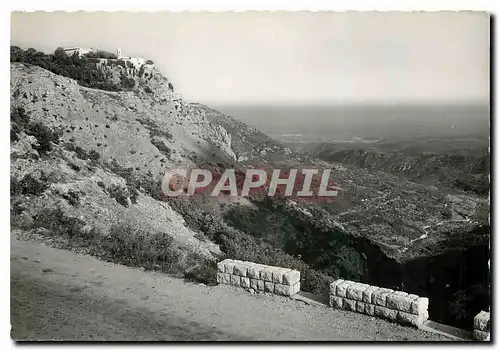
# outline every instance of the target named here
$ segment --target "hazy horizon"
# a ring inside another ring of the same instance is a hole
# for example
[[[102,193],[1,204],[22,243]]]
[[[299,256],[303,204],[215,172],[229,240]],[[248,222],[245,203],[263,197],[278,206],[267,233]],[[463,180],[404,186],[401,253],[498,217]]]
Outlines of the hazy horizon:
[[[471,136],[488,137],[490,130],[490,106],[486,104],[425,105],[421,104],[410,105],[406,104],[370,105],[352,104],[354,105],[278,106],[270,106],[216,105],[218,110],[234,118],[250,125],[269,136],[292,134],[319,138],[331,138],[339,140],[349,140],[356,137],[373,139],[384,138],[416,138]]]
[[[177,91],[189,101],[215,104],[277,104],[294,105],[301,104],[326,105],[337,104],[438,103],[489,102],[489,75],[490,19],[487,12],[260,12],[210,12],[155,13],[139,12],[14,12],[11,17],[11,44],[25,48],[32,47],[45,52],[53,52],[55,48],[72,46],[93,47],[109,51],[121,48],[124,55],[141,56],[153,60],[167,78],[172,81]]]

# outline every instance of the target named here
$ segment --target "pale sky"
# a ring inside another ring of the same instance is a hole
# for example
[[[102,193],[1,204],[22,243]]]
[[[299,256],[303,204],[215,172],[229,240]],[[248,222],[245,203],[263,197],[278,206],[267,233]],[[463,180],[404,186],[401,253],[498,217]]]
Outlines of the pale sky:
[[[82,46],[114,51],[120,47],[124,55],[139,56],[152,59],[166,77],[170,79],[179,93],[189,100],[210,103],[332,103],[358,101],[365,102],[436,102],[473,101],[484,102],[489,100],[489,16],[485,13],[460,12],[410,13],[345,12],[341,13],[326,12],[316,13],[309,12],[177,13],[74,12],[37,12],[33,13],[13,13],[11,20],[11,44],[26,48],[31,47],[47,52],[53,52],[56,47]]]

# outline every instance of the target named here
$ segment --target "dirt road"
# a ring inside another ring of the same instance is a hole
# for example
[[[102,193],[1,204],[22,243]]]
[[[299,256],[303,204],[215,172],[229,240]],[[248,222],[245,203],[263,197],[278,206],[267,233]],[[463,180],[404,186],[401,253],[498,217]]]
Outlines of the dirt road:
[[[191,283],[164,275],[100,261],[94,258],[34,243],[12,239],[11,254],[11,337],[16,340],[216,340],[408,340],[447,341],[445,337],[390,323],[370,317],[320,306],[308,305],[302,302],[267,294],[253,295],[241,290],[225,286],[210,287]]]

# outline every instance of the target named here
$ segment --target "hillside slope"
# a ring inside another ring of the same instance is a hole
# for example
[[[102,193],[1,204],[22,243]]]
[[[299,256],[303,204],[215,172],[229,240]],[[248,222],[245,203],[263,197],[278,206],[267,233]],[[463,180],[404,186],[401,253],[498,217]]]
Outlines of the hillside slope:
[[[54,74],[35,66],[16,63],[11,65],[11,120],[13,128],[11,150],[11,171],[13,216],[21,216],[22,220],[13,222],[31,227],[41,212],[60,208],[69,218],[78,218],[87,231],[94,227],[106,233],[115,222],[126,219],[144,228],[166,233],[184,245],[190,246],[209,257],[220,252],[215,245],[195,239],[195,233],[186,227],[181,216],[171,210],[167,203],[161,203],[153,198],[149,188],[157,183],[166,168],[193,166],[198,159],[209,160],[217,154],[233,160],[230,136],[222,127],[213,125],[200,115],[185,113],[189,106],[180,99],[157,90],[157,95],[140,92],[110,92],[82,87],[73,80]]]

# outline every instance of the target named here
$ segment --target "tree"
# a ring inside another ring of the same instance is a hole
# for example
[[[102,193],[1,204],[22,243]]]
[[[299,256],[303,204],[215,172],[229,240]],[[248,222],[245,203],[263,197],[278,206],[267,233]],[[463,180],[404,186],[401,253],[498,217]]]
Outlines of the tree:
[[[11,46],[10,49],[10,58],[11,62],[18,62],[23,61],[24,51],[20,47],[16,46]]]
[[[61,62],[65,62],[68,58],[68,56],[64,49],[62,47],[58,47],[54,52],[54,57],[56,61]]]

